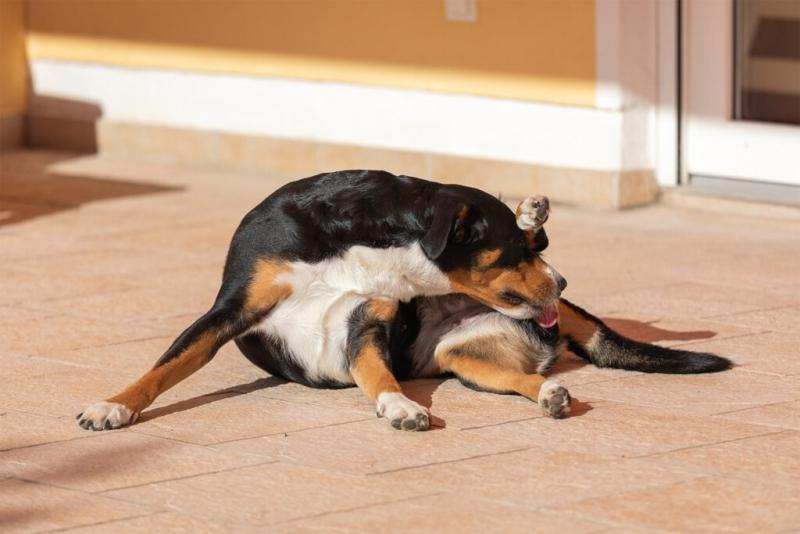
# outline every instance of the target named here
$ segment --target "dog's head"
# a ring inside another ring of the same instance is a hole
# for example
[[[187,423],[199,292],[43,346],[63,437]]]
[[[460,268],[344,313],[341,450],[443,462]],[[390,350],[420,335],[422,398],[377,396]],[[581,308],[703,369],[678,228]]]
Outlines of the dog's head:
[[[499,200],[479,190],[461,186],[447,185],[439,191],[433,207],[432,223],[420,243],[427,257],[435,262],[448,278],[454,292],[463,293],[500,312],[518,319],[534,319],[544,328],[554,327],[558,319],[558,298],[567,282],[539,256],[549,243],[542,227],[549,213],[549,204],[546,197],[530,197],[522,202],[515,213]]]

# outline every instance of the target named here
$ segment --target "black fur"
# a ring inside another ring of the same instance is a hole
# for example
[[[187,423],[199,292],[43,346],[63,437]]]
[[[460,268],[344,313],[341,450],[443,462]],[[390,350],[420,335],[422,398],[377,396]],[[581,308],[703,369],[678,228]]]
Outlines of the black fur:
[[[289,183],[274,192],[245,216],[235,233],[227,257],[220,298],[235,293],[243,277],[248,277],[257,260],[266,256],[279,257],[287,261],[300,260],[311,264],[339,255],[354,245],[382,248],[407,245],[419,241],[427,256],[443,269],[470,266],[470,253],[482,248],[519,248],[509,254],[521,256],[525,248],[521,232],[510,233],[507,229],[516,230],[514,214],[494,197],[477,189],[455,185],[445,185],[406,176],[396,176],[383,171],[341,171],[323,174]],[[463,221],[454,221],[463,208],[468,214]],[[490,220],[495,222],[492,234],[485,231]]]
[[[562,298],[562,302],[579,315],[595,324],[600,329],[600,338],[594,348],[587,347],[577,340],[567,336],[568,348],[576,354],[597,366],[653,373],[690,374],[723,371],[731,366],[730,360],[713,354],[672,349],[631,340],[612,330],[602,321],[581,308]]]
[[[510,262],[526,254],[521,232],[516,231],[513,213],[497,199],[477,189],[456,185],[447,185],[406,176],[396,176],[384,171],[352,170],[326,173],[288,183],[269,196],[245,216],[234,234],[226,259],[221,286],[212,309],[182,334],[155,365],[163,365],[181,353],[204,332],[214,328],[225,333],[219,345],[242,334],[268,314],[269,310],[247,315],[242,312],[248,285],[259,259],[268,258],[316,263],[339,255],[354,245],[382,248],[420,243],[427,256],[443,270],[468,269],[475,250],[503,248]],[[303,384],[303,375],[291,367],[292,356],[276,348],[257,350],[252,346],[256,340],[243,343],[258,366],[275,370],[278,376],[297,376]],[[492,220],[493,233],[485,231]],[[268,353],[274,361],[266,363]]]

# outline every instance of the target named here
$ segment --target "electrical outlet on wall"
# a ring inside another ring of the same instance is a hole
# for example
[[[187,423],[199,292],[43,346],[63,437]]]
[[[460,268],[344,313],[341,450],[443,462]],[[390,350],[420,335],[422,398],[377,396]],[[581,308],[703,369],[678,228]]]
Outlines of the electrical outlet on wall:
[[[477,21],[477,0],[444,0],[446,20],[450,21],[473,22]]]

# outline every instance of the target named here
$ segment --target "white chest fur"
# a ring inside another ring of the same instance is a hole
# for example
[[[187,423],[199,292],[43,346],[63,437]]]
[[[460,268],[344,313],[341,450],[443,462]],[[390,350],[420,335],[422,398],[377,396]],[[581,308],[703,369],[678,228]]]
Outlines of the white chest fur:
[[[378,249],[355,245],[340,257],[313,264],[298,262],[291,264],[292,270],[276,281],[292,285],[293,295],[280,303],[266,319],[253,329],[283,339],[292,356],[305,370],[310,379],[331,379],[346,383],[353,383],[346,364],[345,349],[347,338],[347,319],[358,305],[370,299],[407,300],[420,295],[438,295],[450,292],[449,280],[424,254],[418,243],[409,246]]]

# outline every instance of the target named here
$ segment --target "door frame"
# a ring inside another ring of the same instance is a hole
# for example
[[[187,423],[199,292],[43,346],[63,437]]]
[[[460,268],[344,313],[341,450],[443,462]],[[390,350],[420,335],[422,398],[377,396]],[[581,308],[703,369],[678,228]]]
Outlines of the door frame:
[[[734,44],[733,40],[734,0],[715,0],[689,1],[679,0],[681,15],[679,23],[681,58],[678,74],[681,91],[680,97],[679,137],[680,185],[691,184],[692,176],[731,179],[800,187],[800,126],[737,120],[733,120],[734,98]]]

